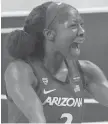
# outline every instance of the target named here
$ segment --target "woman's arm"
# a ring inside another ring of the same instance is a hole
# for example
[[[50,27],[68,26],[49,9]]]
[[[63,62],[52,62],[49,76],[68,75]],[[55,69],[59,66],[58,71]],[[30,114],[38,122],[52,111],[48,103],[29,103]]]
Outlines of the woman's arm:
[[[84,73],[87,85],[86,89],[98,102],[99,100],[99,103],[103,105],[108,107],[108,81],[101,69],[96,65],[89,61],[80,60],[80,62],[79,60],[82,69]]]
[[[18,63],[13,63],[9,65],[5,73],[5,79],[7,92],[8,94],[12,99],[17,106],[24,114],[28,119],[30,123],[44,123],[45,121],[44,113],[43,112],[43,108],[41,102],[36,93],[31,86],[31,85],[33,78],[31,75],[32,75],[32,70],[29,66],[29,65],[26,64],[21,62],[16,62]]]

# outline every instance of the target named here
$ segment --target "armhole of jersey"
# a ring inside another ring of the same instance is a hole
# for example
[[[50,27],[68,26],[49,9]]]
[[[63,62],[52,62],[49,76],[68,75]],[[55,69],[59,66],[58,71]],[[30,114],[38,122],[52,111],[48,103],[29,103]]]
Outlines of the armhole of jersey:
[[[39,91],[40,87],[40,84],[38,76],[36,69],[35,69],[33,64],[32,63],[28,58],[26,62],[26,64],[27,62],[32,69],[33,71],[33,73],[35,76],[37,80],[37,86],[35,87],[35,91],[39,96],[40,89]]]
[[[28,65],[32,68],[33,72],[33,73],[37,79],[37,86],[35,88],[35,92],[39,94],[40,83],[39,82],[38,75],[35,68],[34,67],[31,61],[29,60],[25,60],[27,61],[23,61],[28,64],[30,64]],[[13,101],[9,95],[8,95],[6,87],[6,81],[5,83],[5,94],[7,98],[7,100],[9,100],[10,102],[14,102]],[[33,89],[34,89],[34,88],[33,87]]]
[[[7,98],[7,100],[10,100],[8,101],[13,102],[12,98],[8,95],[6,87],[6,82],[3,83],[5,83],[4,86],[5,94]]]
[[[84,77],[84,73],[79,62],[80,61],[77,61],[78,65],[78,67],[81,77],[83,85],[84,90],[86,90],[86,85],[87,85]]]
[[[6,89],[6,84],[5,86],[5,94],[7,98],[7,100],[9,100],[10,102],[14,102],[13,101],[10,96],[9,97]]]

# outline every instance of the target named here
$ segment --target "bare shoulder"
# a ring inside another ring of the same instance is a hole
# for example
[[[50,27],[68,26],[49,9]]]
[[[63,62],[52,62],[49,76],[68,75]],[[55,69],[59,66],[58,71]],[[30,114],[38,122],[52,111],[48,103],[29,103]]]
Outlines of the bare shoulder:
[[[91,68],[98,69],[100,68],[95,64],[92,62],[88,60],[79,60],[79,62],[82,68],[89,68],[93,69]]]
[[[98,80],[96,81],[101,81],[106,80],[105,74],[104,74],[102,69],[98,66],[92,62],[87,60],[79,60],[81,67],[85,75],[87,75],[87,76],[91,78],[89,79],[95,79],[95,81]]]
[[[31,67],[26,63],[24,61],[18,60],[19,61],[15,61],[9,64],[5,72],[4,77],[5,77],[5,81],[8,82],[11,78],[11,80],[15,80],[19,82],[21,81],[22,82],[21,80],[26,79],[31,79],[31,75],[32,77],[34,75]]]
[[[81,65],[84,66],[90,66],[94,65],[94,63],[88,60],[78,60]]]

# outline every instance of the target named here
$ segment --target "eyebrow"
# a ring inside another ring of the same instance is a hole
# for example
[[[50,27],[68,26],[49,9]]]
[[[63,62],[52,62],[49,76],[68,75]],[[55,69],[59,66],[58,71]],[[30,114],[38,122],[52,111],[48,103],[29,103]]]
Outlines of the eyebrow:
[[[72,25],[73,21],[75,23],[80,23],[78,22],[83,23],[84,23],[84,20],[80,19],[81,20],[74,20],[74,18],[71,22]]]
[[[75,23],[77,23],[77,20],[73,19],[72,20],[68,22],[68,26],[70,26],[74,24]]]
[[[73,19],[69,24],[68,22],[68,27],[69,27],[76,23],[79,24],[77,23],[83,24],[85,22],[81,19],[82,20],[75,20]]]
[[[77,20],[76,19],[72,19],[72,22],[77,22]]]
[[[78,23],[78,21],[73,19],[70,23],[69,21],[68,24],[69,26],[75,24],[73,23]]]

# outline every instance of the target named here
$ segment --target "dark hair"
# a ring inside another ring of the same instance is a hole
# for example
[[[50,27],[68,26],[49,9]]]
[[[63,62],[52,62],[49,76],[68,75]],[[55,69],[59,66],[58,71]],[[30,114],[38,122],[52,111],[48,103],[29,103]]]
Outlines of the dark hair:
[[[47,2],[43,4],[39,6],[38,6],[32,10],[30,14],[29,14],[25,20],[24,27],[23,31],[18,31],[18,30],[11,33],[10,34],[8,38],[8,51],[12,57],[17,58],[26,58],[28,56],[33,56],[39,59],[43,59],[44,57],[44,37],[43,32],[44,28],[45,28],[53,23],[58,13],[60,14],[65,7],[67,8],[70,5],[63,4],[60,6],[54,2]],[[46,23],[46,18],[48,18],[47,22]],[[63,17],[62,20],[63,22]],[[24,45],[25,42],[25,47]],[[60,19],[59,21],[61,21]],[[62,11],[59,11],[60,10]]]
[[[64,3],[60,4],[55,2],[47,2],[33,9],[29,15],[27,17],[25,21],[24,27],[24,31],[25,31],[35,38],[35,36],[37,40],[35,40],[36,42],[36,52],[35,56],[42,59],[44,56],[44,37],[43,32],[44,28],[49,27],[49,25],[52,29],[55,27],[51,24],[54,23],[55,19],[57,16],[58,14],[58,19],[60,23],[63,23],[65,19],[64,16],[63,9],[70,8],[70,7],[76,10],[76,9],[69,5]],[[46,23],[46,18],[48,18],[47,21]],[[52,27],[50,26],[52,25]]]
[[[31,12],[27,17],[25,21],[24,27],[24,31],[28,33],[33,37],[35,38],[36,45],[35,48],[35,56],[38,58],[43,59],[44,55],[44,41],[43,43],[44,39],[43,30],[44,30],[46,21],[46,13],[48,6],[53,2],[47,2],[43,4],[39,6],[38,6],[31,11]]]
[[[24,59],[28,56],[32,55],[34,52],[35,48],[35,44],[36,44],[34,39],[29,34],[22,30],[16,30],[8,34],[6,41],[7,39],[7,44],[6,46],[9,54],[14,58],[19,59],[17,58]]]

